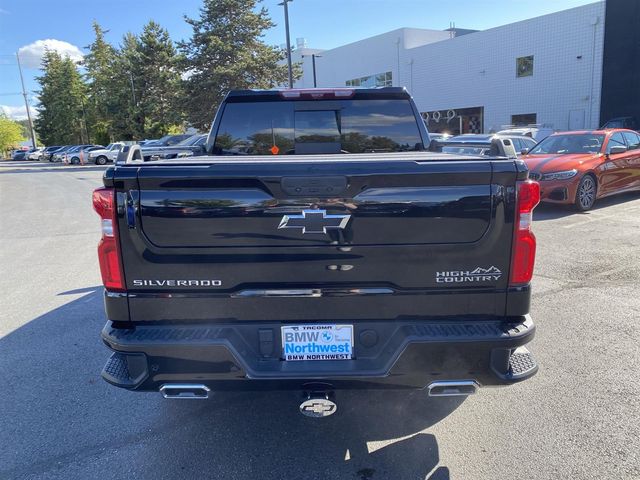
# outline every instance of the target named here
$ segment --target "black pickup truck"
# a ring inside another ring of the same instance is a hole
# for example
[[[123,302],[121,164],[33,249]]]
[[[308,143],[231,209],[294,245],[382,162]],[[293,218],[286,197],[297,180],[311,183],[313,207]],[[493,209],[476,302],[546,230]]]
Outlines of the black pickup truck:
[[[231,91],[219,109],[206,142],[207,156],[144,162],[136,146],[104,174],[104,187],[94,191],[93,204],[102,220],[102,239],[98,249],[108,321],[101,334],[105,343],[113,352],[101,375],[111,384],[136,391],[161,391],[166,398],[206,398],[211,392],[230,390],[283,389],[304,392],[300,410],[308,416],[326,416],[336,411],[335,392],[341,389],[422,389],[430,396],[469,395],[480,387],[512,384],[535,375],[537,364],[525,345],[533,339],[534,325],[528,313],[536,242],[531,230],[532,211],[539,199],[539,185],[531,181],[523,161],[506,157],[460,156],[428,151],[429,135],[409,94],[403,88]]]

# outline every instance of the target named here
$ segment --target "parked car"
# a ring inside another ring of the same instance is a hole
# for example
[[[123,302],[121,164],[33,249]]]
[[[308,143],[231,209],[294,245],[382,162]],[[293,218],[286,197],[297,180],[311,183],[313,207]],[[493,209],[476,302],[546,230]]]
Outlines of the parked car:
[[[63,156],[62,157],[62,161],[66,163],[71,163],[71,158],[75,155],[79,155],[80,150],[88,146],[83,144],[81,145],[75,145],[65,151]],[[78,164],[79,162],[79,157],[78,159]]]
[[[155,139],[145,140],[142,142],[138,142],[139,146],[150,147],[161,147],[172,146],[191,137],[193,134],[180,134],[178,135],[167,135],[159,139]]]
[[[27,160],[27,156],[29,152],[29,150],[15,150],[12,155],[12,160],[17,161]]]
[[[539,367],[525,345],[533,339],[534,325],[529,313],[536,240],[531,231],[531,213],[538,202],[539,185],[529,179],[520,161],[506,157],[458,156],[428,151],[428,133],[411,97],[403,87],[371,89],[249,90],[230,92],[219,107],[208,142],[208,155],[189,163],[176,158],[149,163],[133,161],[141,154],[139,145],[128,147],[124,161],[106,170],[103,187],[93,192],[93,206],[101,218],[102,236],[98,249],[108,319],[101,338],[112,351],[101,376],[112,385],[135,391],[159,391],[167,398],[203,398],[219,390],[286,389],[305,393],[298,410],[308,416],[328,416],[336,411],[335,391],[342,389],[412,389],[430,396],[470,395],[481,386],[509,385],[532,377]],[[340,132],[339,120],[349,131]]]
[[[624,129],[609,130],[577,131],[558,133],[549,136],[533,148],[523,157],[530,171],[529,177],[541,183],[541,201],[562,204],[573,204],[578,210],[585,211],[591,209],[597,199],[624,191],[640,189],[640,135],[636,132]]]
[[[65,147],[61,146],[50,146],[45,148],[42,154],[42,161],[52,161],[53,154],[60,150],[61,149]]]
[[[525,152],[537,144],[532,138],[526,136],[510,135],[478,134],[464,134],[462,135],[454,136],[438,142],[441,147],[441,152],[462,155],[491,155],[495,154],[491,151],[492,139],[496,138],[508,140],[512,142],[516,156],[520,156],[524,150]]]
[[[39,148],[31,149],[26,157],[30,160],[38,161],[41,159],[44,149],[44,147],[37,147]]]
[[[87,144],[89,145],[79,145],[71,149],[66,152],[66,161],[71,164],[80,164],[80,157],[82,152],[84,162],[88,162],[88,154],[93,151],[105,148],[101,145]]]
[[[120,142],[114,142],[101,149],[98,149],[88,152],[88,162],[94,163],[98,165],[104,165],[109,162],[115,162],[120,152],[124,147],[124,143]]]
[[[452,135],[447,133],[437,133],[429,132],[429,134],[430,140],[434,141],[443,141],[448,139],[452,137]]]
[[[174,135],[167,135],[157,140],[149,141],[155,143],[151,144],[155,147],[166,146],[172,146],[177,144],[193,136],[191,134],[178,134]]]
[[[92,152],[105,149],[105,146],[101,145],[93,145],[95,146],[85,148],[83,151],[84,155],[84,159],[85,163],[89,163],[89,154]]]
[[[539,142],[548,136],[554,133],[553,129],[549,127],[545,127],[537,125],[530,125],[532,126],[511,127],[501,130],[496,133],[497,135],[512,136],[524,136],[529,137],[533,139],[537,142]]]
[[[199,156],[205,154],[205,146],[207,138],[207,134],[196,134],[172,146],[164,146],[146,145],[141,148],[142,154],[145,161],[164,159]]]
[[[64,161],[65,156],[67,152],[75,147],[77,145],[67,145],[59,149],[54,152],[50,159],[50,161],[55,162],[60,162]]]

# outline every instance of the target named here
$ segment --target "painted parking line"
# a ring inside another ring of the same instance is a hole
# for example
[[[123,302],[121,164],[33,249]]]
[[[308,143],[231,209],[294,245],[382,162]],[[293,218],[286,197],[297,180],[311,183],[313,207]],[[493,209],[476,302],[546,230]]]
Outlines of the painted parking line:
[[[623,209],[610,213],[590,212],[587,218],[579,218],[576,222],[562,225],[563,228],[570,229],[596,222],[607,220],[614,220],[617,222],[632,223],[640,226],[640,221],[636,218],[631,218],[633,213],[640,212],[640,208],[636,207],[629,207],[631,208]]]

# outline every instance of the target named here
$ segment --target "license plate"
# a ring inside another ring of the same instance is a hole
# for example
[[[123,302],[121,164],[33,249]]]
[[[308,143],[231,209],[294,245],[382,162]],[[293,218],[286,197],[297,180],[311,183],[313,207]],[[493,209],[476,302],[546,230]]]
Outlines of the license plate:
[[[353,325],[294,325],[281,327],[283,354],[282,358],[287,361],[343,360],[349,360],[353,358]]]

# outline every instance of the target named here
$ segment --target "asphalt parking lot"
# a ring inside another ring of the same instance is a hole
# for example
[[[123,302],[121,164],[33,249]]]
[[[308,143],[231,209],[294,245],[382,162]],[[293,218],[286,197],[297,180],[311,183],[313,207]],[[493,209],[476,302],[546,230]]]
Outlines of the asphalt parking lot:
[[[422,394],[343,393],[338,396],[339,413],[318,421],[297,414],[297,397],[290,393],[215,395],[207,401],[168,401],[153,393],[135,394],[108,386],[98,375],[109,353],[98,338],[104,317],[95,248],[99,237],[99,221],[91,209],[90,192],[101,183],[102,167],[3,162],[0,166],[0,282],[2,319],[0,329],[0,478],[42,478],[81,479],[95,478],[380,479],[640,479],[640,193],[625,194],[599,202],[596,209],[582,215],[564,208],[538,207],[534,227],[539,246],[531,313],[539,328],[532,348],[542,368],[534,379],[509,388],[484,390],[469,399],[428,398]]]

